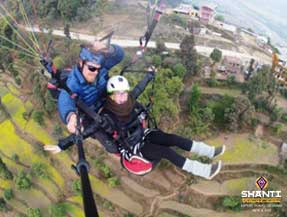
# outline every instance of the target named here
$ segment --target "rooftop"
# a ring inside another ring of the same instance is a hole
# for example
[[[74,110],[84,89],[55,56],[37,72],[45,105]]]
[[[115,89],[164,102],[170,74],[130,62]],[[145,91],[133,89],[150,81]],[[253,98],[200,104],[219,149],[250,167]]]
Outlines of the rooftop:
[[[217,6],[216,4],[208,3],[204,4],[202,4],[201,7],[207,7],[213,10],[216,10]]]

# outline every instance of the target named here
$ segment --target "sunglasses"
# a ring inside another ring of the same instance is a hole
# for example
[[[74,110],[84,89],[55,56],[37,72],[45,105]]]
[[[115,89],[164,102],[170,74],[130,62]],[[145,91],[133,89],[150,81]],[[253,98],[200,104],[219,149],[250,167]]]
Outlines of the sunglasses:
[[[98,67],[87,65],[87,67],[89,70],[89,71],[93,72],[98,71],[102,68],[100,67]]]

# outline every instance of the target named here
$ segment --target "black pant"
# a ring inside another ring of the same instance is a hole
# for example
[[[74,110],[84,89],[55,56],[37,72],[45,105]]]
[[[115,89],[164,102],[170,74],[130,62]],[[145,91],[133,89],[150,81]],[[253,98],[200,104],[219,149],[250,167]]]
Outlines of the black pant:
[[[190,151],[192,146],[192,140],[187,139],[179,136],[178,135],[170,134],[164,132],[160,130],[156,130],[149,133],[146,137],[144,145],[141,149],[141,152],[146,159],[153,161],[158,161],[162,159],[163,158],[168,160],[177,166],[177,167],[182,168],[184,164],[186,158],[182,156],[176,152],[170,147],[175,146],[187,151]]]

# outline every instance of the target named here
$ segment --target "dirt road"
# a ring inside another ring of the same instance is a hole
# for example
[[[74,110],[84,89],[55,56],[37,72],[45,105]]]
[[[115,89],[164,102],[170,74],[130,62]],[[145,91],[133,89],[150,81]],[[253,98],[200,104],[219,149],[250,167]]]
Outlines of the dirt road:
[[[221,49],[223,57],[224,56],[233,56],[238,57],[245,61],[245,60],[249,60],[252,58],[264,64],[271,64],[271,57],[270,59],[264,58],[266,59],[262,59],[262,56],[254,56],[246,53],[242,53],[234,51],[229,50]],[[124,39],[114,38],[110,41],[123,47],[137,47],[140,45],[139,44],[138,40],[130,40]],[[78,33],[74,32],[70,32],[71,38],[74,39],[82,40],[87,41],[93,41],[99,38],[99,37],[92,35]],[[214,48],[215,47],[198,46],[194,47],[196,48],[197,52],[205,56],[209,56],[213,50]],[[165,42],[165,46],[169,49],[173,49],[177,50],[180,48],[180,44],[178,43]],[[39,28],[35,27],[31,28],[29,27],[25,27],[26,31],[41,32],[47,33],[50,32],[46,29],[45,28],[42,32]],[[53,30],[52,33],[53,35],[65,37],[63,30]],[[150,41],[148,45],[148,47],[153,48],[155,48],[156,45],[154,41]]]

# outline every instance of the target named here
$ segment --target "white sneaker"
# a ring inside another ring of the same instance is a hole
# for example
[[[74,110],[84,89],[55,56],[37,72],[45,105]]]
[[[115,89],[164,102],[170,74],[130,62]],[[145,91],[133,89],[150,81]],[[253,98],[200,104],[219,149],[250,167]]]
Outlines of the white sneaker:
[[[206,179],[210,180],[214,178],[220,171],[222,167],[222,161],[218,161],[217,163],[212,164],[210,175],[210,176],[206,178]]]
[[[223,145],[220,147],[215,148],[214,154],[213,158],[214,158],[223,154],[224,154],[225,150],[226,150],[226,146],[224,145]]]

